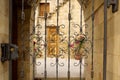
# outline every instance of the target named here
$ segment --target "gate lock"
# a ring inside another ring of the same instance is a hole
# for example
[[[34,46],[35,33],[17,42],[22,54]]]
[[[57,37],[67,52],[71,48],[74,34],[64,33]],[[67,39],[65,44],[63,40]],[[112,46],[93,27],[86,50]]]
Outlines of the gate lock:
[[[109,9],[110,5],[112,5],[112,12],[114,13],[119,10],[118,9],[119,0],[107,0],[107,4],[109,5],[107,5]]]
[[[4,62],[10,60],[16,60],[18,57],[18,47],[15,45],[14,44],[2,43],[1,46],[1,61]]]

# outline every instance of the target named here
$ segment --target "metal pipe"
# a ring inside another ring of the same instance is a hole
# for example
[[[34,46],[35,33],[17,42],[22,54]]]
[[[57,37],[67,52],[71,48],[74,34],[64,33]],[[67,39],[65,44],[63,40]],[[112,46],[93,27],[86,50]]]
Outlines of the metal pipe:
[[[13,43],[12,42],[12,4],[13,6],[12,2],[13,4],[12,0],[9,0],[9,44]],[[9,63],[9,80],[12,80],[12,60],[10,58]],[[9,51],[9,53],[11,57],[11,53]]]
[[[107,0],[104,0],[104,44],[103,48],[104,46],[103,53],[103,80],[106,80],[106,75],[107,61]]]

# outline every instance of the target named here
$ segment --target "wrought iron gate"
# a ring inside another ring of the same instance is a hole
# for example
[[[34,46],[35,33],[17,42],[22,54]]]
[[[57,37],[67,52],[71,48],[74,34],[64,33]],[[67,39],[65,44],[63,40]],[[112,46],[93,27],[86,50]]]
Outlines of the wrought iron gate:
[[[47,19],[48,21],[47,4],[47,0],[45,0],[44,15],[44,25],[43,25],[40,23],[36,25],[34,21],[32,32],[29,37],[30,39],[30,44],[31,48],[29,49],[30,53],[25,54],[28,55],[28,54],[32,57],[33,67],[33,79],[35,79],[36,67],[43,66],[44,66],[43,77],[45,80],[49,79],[48,78],[49,71],[47,67],[49,66],[49,68],[51,67],[55,67],[55,74],[54,78],[56,78],[56,80],[59,80],[59,74],[61,67],[66,67],[67,71],[66,79],[70,80],[72,75],[71,74],[71,69],[74,69],[70,66],[72,65],[75,67],[79,68],[78,69],[76,73],[79,73],[76,75],[79,75],[79,79],[82,80],[83,78],[83,73],[82,71],[85,66],[87,66],[87,64],[85,61],[85,59],[87,59],[89,53],[92,54],[91,66],[91,79],[93,79],[93,74],[94,70],[93,65],[93,47],[94,35],[93,37],[94,31],[94,0],[92,0],[92,31],[92,40],[89,39],[88,34],[87,32],[84,32],[83,28],[85,28],[89,27],[87,24],[83,23],[83,14],[84,0],[83,1],[81,0],[80,1],[81,6],[79,10],[80,10],[79,24],[76,23],[71,21],[72,20],[71,5],[71,0],[68,0],[68,5],[69,3],[68,10],[68,27],[64,24],[59,23],[60,19],[59,20],[60,15],[59,11],[60,5],[59,0],[57,0],[56,19],[56,25],[52,24],[53,25],[48,25],[50,26],[49,29],[50,30],[53,32],[49,34],[47,33],[50,32],[46,29],[48,29]],[[20,24],[24,25],[25,16],[24,11],[24,0],[22,0],[22,17],[21,15],[22,23]],[[34,13],[34,17],[36,14],[35,12],[36,10],[35,0],[34,0],[33,5]],[[23,79],[24,80],[24,72],[22,68],[21,76]],[[21,34],[21,38],[25,38],[25,34]],[[51,60],[54,59],[52,62],[48,63],[48,60]],[[23,49],[23,58],[24,58],[24,47]],[[24,64],[24,59],[23,59],[22,64],[23,66]],[[65,34],[66,28],[68,29],[66,33],[68,34]],[[25,44],[23,41],[22,45],[25,46]],[[52,30],[53,26],[54,27],[55,30]],[[65,58],[67,61],[66,63],[64,60]],[[22,32],[24,33],[24,29]],[[40,59],[41,57],[42,58],[44,59]],[[41,60],[37,61],[39,59]],[[40,31],[43,30],[45,31]],[[48,38],[49,36],[49,40]],[[39,58],[37,58],[38,56]],[[56,36],[57,35],[59,36]],[[59,47],[56,47],[57,46]],[[56,62],[53,62],[54,61]]]
[[[79,18],[80,20],[79,24],[71,22],[72,18],[71,8],[71,4],[72,0],[64,0],[69,2],[68,11],[68,26],[67,26],[64,24],[59,23],[60,19],[58,18],[60,17],[59,12],[60,3],[58,2],[61,0],[56,0],[57,7],[56,12],[57,17],[56,18],[56,24],[58,25],[48,25],[52,28],[54,28],[54,30],[51,29],[47,30],[48,29],[47,20],[48,22],[47,8],[47,4],[48,0],[43,1],[45,2],[44,20],[44,25],[39,24],[35,25],[36,5],[36,1],[38,0],[29,0],[33,2],[32,6],[34,11],[34,24],[32,28],[32,32],[26,34],[23,26],[24,26],[25,17],[24,4],[24,0],[22,0],[22,4],[21,21],[21,28],[20,32],[21,34],[20,36],[22,40],[21,39],[22,42],[20,48],[21,52],[21,60],[23,61],[20,61],[22,66],[20,73],[20,80],[25,80],[24,78],[25,74],[24,67],[23,67],[25,64],[25,57],[26,55],[31,57],[33,63],[28,66],[32,65],[34,69],[33,72],[33,80],[35,79],[35,70],[36,66],[40,66],[44,65],[44,69],[43,74],[44,74],[43,78],[46,80],[48,79],[48,73],[49,69],[47,69],[47,65],[50,65],[50,67],[55,67],[55,77],[53,77],[57,80],[59,80],[59,72],[60,72],[59,68],[66,67],[67,71],[67,75],[66,79],[69,80],[71,79],[71,65],[73,65],[75,67],[79,67],[77,71],[78,73],[79,71],[79,77],[77,77],[81,80],[82,78],[82,70],[86,65],[87,67],[87,63],[83,62],[84,61],[89,57],[89,52],[91,55],[91,69],[90,73],[91,77],[91,80],[94,80],[94,70],[93,61],[94,53],[93,55],[94,39],[94,35],[93,37],[94,31],[94,0],[90,0],[92,1],[92,39],[89,39],[88,34],[87,32],[83,32],[83,27],[88,28],[86,27],[90,27],[86,24],[83,24],[82,19],[83,21],[83,13],[82,15],[84,1],[88,1],[86,0],[77,0],[80,2],[81,6],[79,11],[80,11],[79,15],[80,14]],[[110,1],[104,0],[104,37],[103,64],[103,80],[106,80],[106,76],[107,50],[107,5],[112,5],[113,12],[117,11],[117,6],[116,8],[118,2],[116,0]],[[8,46],[2,46],[2,49],[5,54],[2,53],[1,61],[3,62],[9,60],[9,79],[12,80],[12,57],[10,56],[15,55],[10,53],[13,51],[9,50],[12,48],[10,48],[12,41],[11,40],[12,33],[11,35],[12,29],[12,0],[10,0],[10,7],[9,14],[10,12],[9,27],[10,25],[9,34],[9,44],[6,45]],[[55,62],[47,63],[49,57],[50,59],[54,58],[55,60]],[[42,56],[44,61],[36,61],[38,56],[39,56],[41,60]],[[61,47],[58,43],[61,43],[66,44],[66,47],[62,46]],[[29,42],[30,45],[26,47],[25,41]],[[60,30],[65,30],[68,34],[66,35]],[[67,60],[67,62],[62,62],[62,61],[65,57]],[[55,42],[56,44],[53,46],[50,45],[53,44],[49,42]],[[48,31],[51,31],[49,35],[49,37],[47,40],[48,35]],[[77,61],[72,63],[71,62],[73,59]],[[42,33],[41,29],[44,28],[44,30]],[[75,30],[74,32],[71,28],[74,28]],[[69,29],[67,30],[67,32],[65,28]],[[67,67],[65,66],[67,63]],[[54,33],[51,32],[54,31]],[[49,52],[50,54],[47,53]],[[66,55],[68,56],[63,56]]]
[[[79,79],[82,80],[83,76],[82,75],[82,69],[88,64],[84,61],[88,58],[88,54],[91,54],[91,74],[91,80],[93,80],[94,76],[92,75],[94,75],[93,56],[94,38],[93,33],[94,35],[94,0],[92,0],[92,26],[92,36],[91,40],[88,36],[88,32],[84,32],[83,28],[85,28],[90,27],[86,24],[85,24],[82,22],[83,18],[83,11],[84,5],[83,5],[85,0],[80,0],[81,7],[80,8],[80,18],[79,16],[80,21],[79,24],[73,23],[71,22],[72,18],[71,7],[71,0],[65,0],[69,2],[68,13],[68,26],[64,25],[66,24],[61,24],[59,23],[60,19],[59,20],[60,15],[59,10],[60,5],[59,0],[57,0],[57,4],[56,19],[56,25],[53,24],[48,26],[55,27],[55,33],[51,33],[51,35],[50,35],[52,39],[47,40],[48,34],[48,30],[47,32],[48,24],[47,26],[48,15],[46,9],[47,11],[47,0],[45,0],[45,4],[44,21],[44,25],[40,24],[35,25],[35,21],[33,26],[32,33],[26,38],[28,39],[23,39],[24,38],[26,37],[25,34],[21,34],[21,37],[22,39],[26,41],[30,41],[30,49],[22,48],[21,50],[23,51],[22,58],[23,58],[22,65],[24,65],[24,56],[25,56],[24,52],[25,50],[29,52],[30,53],[26,53],[26,55],[32,57],[32,64],[34,69],[33,72],[33,80],[35,79],[35,74],[36,70],[35,70],[37,66],[41,66],[44,65],[44,73],[43,71],[44,77],[43,75],[44,80],[47,80],[48,78],[48,70],[47,66],[50,65],[50,67],[55,67],[55,79],[58,80],[59,80],[59,68],[66,67],[67,71],[66,79],[69,80],[71,79],[71,65],[73,65],[75,67],[79,67],[77,71],[79,72]],[[21,20],[22,27],[24,24],[25,17],[24,8],[24,0],[22,0],[22,9]],[[51,44],[55,42],[53,41],[56,40],[56,36],[54,35],[58,35],[57,43],[59,43],[58,46],[59,47],[53,47],[56,46],[56,45],[48,47],[48,43],[51,42]],[[21,69],[21,74],[20,72],[21,78],[21,80],[24,80],[24,71],[22,67]],[[34,16],[35,16],[36,7],[35,2],[37,0],[33,0],[33,4]],[[49,59],[47,58],[54,58],[56,62],[52,62],[48,64],[47,62]],[[64,58],[68,59],[66,63],[62,62],[63,57]],[[36,60],[39,59],[36,57],[43,58],[43,61],[41,61],[41,60],[37,62]],[[67,31],[67,35],[62,31],[60,30],[62,30],[66,31],[66,27],[68,29]],[[23,40],[22,46],[25,46],[25,44]],[[59,45],[60,44],[66,44],[66,46]],[[24,33],[24,29],[20,29],[23,31],[20,31]],[[70,62],[74,59],[75,62]],[[70,28],[74,28],[75,32],[74,30]],[[67,66],[64,65],[68,64],[67,65]],[[40,31],[43,30],[45,31]],[[55,52],[56,50],[56,54]],[[79,31],[76,31],[77,30]]]

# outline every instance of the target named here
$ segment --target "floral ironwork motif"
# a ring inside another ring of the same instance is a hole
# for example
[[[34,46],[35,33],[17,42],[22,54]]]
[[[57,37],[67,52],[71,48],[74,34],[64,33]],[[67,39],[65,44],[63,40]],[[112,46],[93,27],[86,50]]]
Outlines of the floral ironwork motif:
[[[81,58],[86,56],[87,58],[87,54],[85,53],[89,53],[89,51],[91,47],[91,42],[87,36],[87,32],[86,34],[80,33],[75,31],[75,33],[73,30],[74,34],[70,36],[71,40],[70,38],[70,46],[69,44],[71,51],[71,57],[72,55],[75,59],[76,55],[78,57],[80,56]],[[34,51],[36,55],[36,57],[37,57],[41,58],[44,54],[45,47],[47,46],[47,42],[49,41],[45,42],[44,39],[44,35],[42,34],[41,33],[42,26],[40,24],[38,25],[35,27],[34,27],[33,31],[35,28],[35,34],[34,31],[32,33],[30,37],[31,43],[35,45],[34,47]],[[63,24],[59,26],[59,43],[60,43],[58,47],[59,48],[59,52],[58,52],[57,56],[52,55],[55,57],[59,57],[64,58],[65,56],[63,55],[67,54],[67,44],[68,46],[67,36],[64,32],[65,25]],[[79,25],[75,24],[72,26],[75,28],[79,28]],[[83,27],[85,27],[88,25],[83,25]],[[53,58],[52,56],[51,58]]]
[[[40,29],[41,31],[42,27],[40,24],[38,26],[37,24],[34,28],[32,34],[31,32],[30,41],[32,45],[33,43],[34,54],[35,52],[36,57],[40,57],[39,58],[43,56],[43,52],[46,46],[43,35],[42,36]],[[34,32],[34,30],[35,30],[35,31]]]
[[[79,31],[76,31],[76,29],[75,30],[71,32],[73,33],[70,37],[70,46],[69,44],[71,51],[71,58],[75,58],[73,59],[78,60],[80,61],[77,63],[75,61],[74,66],[78,66],[82,64],[84,66],[88,64],[86,63],[83,64],[81,61],[83,58],[86,59],[88,58],[88,54],[90,53],[92,47],[92,43],[88,36],[88,32],[84,31],[86,32],[83,33]],[[80,27],[80,25],[79,24],[71,23],[73,28],[81,28]],[[88,26],[89,25],[85,24],[81,27],[84,28],[86,29],[84,30],[86,30]]]
[[[70,44],[70,45],[71,48],[75,47],[74,55],[75,59],[80,59],[83,53],[83,49],[84,51],[83,47],[85,42],[85,35],[83,34],[79,34],[81,35],[77,35],[75,38],[74,43]]]

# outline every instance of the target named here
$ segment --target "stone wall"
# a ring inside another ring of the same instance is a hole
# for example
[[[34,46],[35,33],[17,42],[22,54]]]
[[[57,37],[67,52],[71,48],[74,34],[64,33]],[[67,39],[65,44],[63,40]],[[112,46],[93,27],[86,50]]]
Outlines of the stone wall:
[[[107,28],[108,26],[107,43],[108,43],[107,46],[107,80],[119,80],[120,78],[120,70],[119,68],[120,64],[119,60],[120,62],[120,48],[119,50],[120,46],[120,31],[119,31],[120,29],[119,24],[120,26],[119,22],[120,18],[119,19],[120,13],[119,9],[118,12],[114,13],[112,13],[112,11],[111,6],[108,10],[108,14],[107,18],[108,16],[107,22],[108,20],[108,24]],[[97,80],[103,80],[103,75],[102,77],[103,73],[103,42],[104,36],[103,38],[104,31],[103,33],[104,29],[104,7],[103,0],[94,0],[95,2],[95,17],[94,26],[95,24],[94,31],[95,31],[94,34],[94,79]],[[89,26],[88,33],[89,31],[89,36],[91,36],[92,26],[91,21],[92,23],[91,18],[91,10],[92,12],[91,4],[93,3],[90,3],[88,4],[86,9],[84,9],[84,13],[85,21]],[[91,70],[91,59],[89,56],[87,69],[86,76],[86,80],[90,80],[90,73],[89,73]],[[92,54],[88,55],[91,56],[91,55]]]
[[[9,11],[9,0],[0,0],[0,44],[3,43],[8,43],[9,39],[9,13],[8,15]],[[0,60],[0,80],[8,80],[8,75],[9,77],[8,71],[9,67],[8,64],[9,66],[8,62],[3,63],[2,64]],[[0,57],[1,55],[1,47],[0,49]]]
[[[102,76],[103,72],[102,69],[103,71],[103,22],[104,24],[103,19],[103,4],[102,6],[100,5],[104,3],[103,2],[103,0],[95,0],[95,5],[94,3],[95,9],[95,17],[94,26],[95,24],[94,29],[94,36],[93,34],[94,38],[94,54],[93,52],[94,56],[93,62],[94,66],[94,79],[97,80],[102,80]],[[88,29],[86,29],[88,33],[88,34],[92,41],[92,16],[91,18],[92,10],[92,3],[90,3],[92,2],[88,3],[87,8],[84,9],[84,11],[85,23],[88,24]],[[86,75],[86,80],[90,80],[91,78],[91,72],[92,64],[91,66],[92,62],[91,62],[92,60],[91,55],[92,55],[91,51],[89,55],[88,54],[88,58],[87,60],[88,66],[86,66],[86,72],[84,73],[86,73],[85,77]]]
[[[119,26],[120,26],[119,20],[120,22],[120,5],[119,7],[119,8],[117,12],[116,13],[112,13],[111,9],[112,8],[108,9],[108,33],[107,37],[108,41],[107,39],[108,43],[107,48],[107,80],[119,80],[120,78],[120,68],[119,70],[120,64],[120,30],[119,32],[120,28]],[[120,4],[120,0],[119,3]]]

